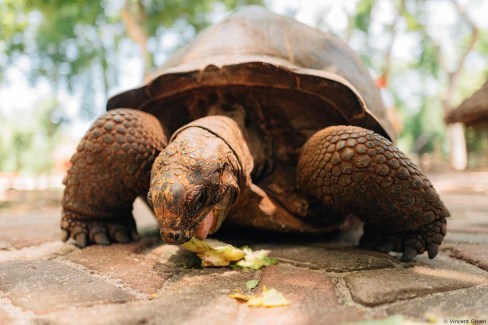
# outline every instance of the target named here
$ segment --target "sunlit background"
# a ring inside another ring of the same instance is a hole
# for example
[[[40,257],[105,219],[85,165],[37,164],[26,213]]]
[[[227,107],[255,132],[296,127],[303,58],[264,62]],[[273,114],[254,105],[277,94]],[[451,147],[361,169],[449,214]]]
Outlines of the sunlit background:
[[[334,34],[346,42],[360,55],[382,92],[393,123],[400,135],[398,145],[427,170],[443,169],[488,168],[488,133],[474,123],[462,119],[454,121],[463,123],[445,124],[445,118],[484,83],[488,76],[488,0],[348,0],[344,1],[308,0],[201,0],[170,0],[66,1],[0,0],[0,193],[7,188],[38,189],[61,186],[61,180],[76,144],[94,119],[104,112],[107,98],[121,91],[141,85],[168,56],[207,26],[220,20],[233,9],[250,4],[262,5],[275,12],[289,16],[320,30]]]

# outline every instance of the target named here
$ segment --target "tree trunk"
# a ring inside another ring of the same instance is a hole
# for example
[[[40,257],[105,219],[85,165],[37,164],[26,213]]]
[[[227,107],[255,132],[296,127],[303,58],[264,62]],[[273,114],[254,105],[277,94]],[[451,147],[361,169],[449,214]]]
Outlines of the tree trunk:
[[[144,70],[143,71],[143,80],[146,81],[149,79],[152,66],[153,58],[147,47],[148,36],[144,26],[144,24],[147,19],[145,8],[139,0],[135,2],[128,0],[126,0],[121,13],[121,18],[126,28],[129,38],[137,44],[140,48],[142,53]]]
[[[471,36],[467,45],[458,60],[456,67],[450,71],[441,57],[441,65],[443,65],[448,75],[448,84],[442,99],[445,117],[453,109],[452,100],[454,92],[458,85],[459,79],[467,57],[468,55],[473,49],[479,37],[479,29],[472,19],[468,16],[464,7],[457,0],[451,0],[456,10],[469,26],[471,30]],[[457,123],[453,124],[449,124],[447,129],[448,133],[449,153],[450,157],[449,158],[450,166],[456,170],[463,170],[467,168],[467,151],[464,127],[462,123]]]
[[[462,170],[466,169],[467,165],[467,153],[465,135],[464,127],[462,123],[455,123],[453,124],[449,124],[447,128],[448,140],[449,145],[450,149],[450,157],[449,162],[451,167],[456,170]]]

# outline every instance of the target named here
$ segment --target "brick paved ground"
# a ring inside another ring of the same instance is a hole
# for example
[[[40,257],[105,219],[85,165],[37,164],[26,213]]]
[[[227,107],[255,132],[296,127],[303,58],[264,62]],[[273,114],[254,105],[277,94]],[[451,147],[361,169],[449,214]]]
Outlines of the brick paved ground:
[[[257,272],[229,269],[200,269],[198,259],[179,247],[163,245],[157,236],[156,224],[143,204],[137,201],[135,213],[143,239],[136,243],[104,247],[94,246],[81,250],[70,244],[63,244],[58,240],[59,206],[57,202],[59,193],[14,193],[13,202],[0,204],[0,324],[193,324],[337,324],[368,319],[380,319],[399,314],[410,320],[422,321],[432,314],[440,320],[451,318],[488,320],[488,173],[432,174],[433,180],[453,215],[448,224],[448,235],[439,257],[432,261],[423,256],[412,263],[400,263],[397,256],[365,251],[350,246],[357,241],[359,233],[322,238],[276,237],[272,241],[263,234],[227,231],[219,237],[236,245],[249,244],[253,248],[269,248],[280,263]],[[258,290],[263,286],[272,287],[282,292],[290,302],[289,306],[269,309],[249,307],[227,297],[234,288],[243,288],[248,279],[260,279]]]

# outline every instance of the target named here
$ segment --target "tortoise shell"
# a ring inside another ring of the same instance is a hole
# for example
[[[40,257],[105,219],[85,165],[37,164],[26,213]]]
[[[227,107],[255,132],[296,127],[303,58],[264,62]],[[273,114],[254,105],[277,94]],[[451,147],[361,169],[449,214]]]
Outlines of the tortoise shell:
[[[245,110],[247,128],[256,130],[256,140],[265,142],[277,160],[296,162],[299,150],[308,138],[317,131],[331,125],[355,125],[372,130],[394,141],[395,134],[388,120],[378,89],[357,55],[345,44],[333,36],[316,30],[287,17],[280,16],[260,7],[253,6],[240,9],[219,23],[204,30],[192,41],[172,55],[145,86],[118,94],[108,101],[107,110],[118,108],[133,108],[153,114],[160,120],[169,139],[174,131],[192,121],[210,114],[214,106],[232,109],[238,106]]]

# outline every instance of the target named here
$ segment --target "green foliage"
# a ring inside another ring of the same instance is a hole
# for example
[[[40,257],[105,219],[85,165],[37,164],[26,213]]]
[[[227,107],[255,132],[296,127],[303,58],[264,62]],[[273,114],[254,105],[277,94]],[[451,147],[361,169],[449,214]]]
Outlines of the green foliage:
[[[46,77],[55,85],[66,82],[69,88],[73,89],[76,76],[85,71],[99,65],[105,56],[104,43],[102,36],[105,28],[109,28],[109,20],[101,3],[97,1],[78,1],[68,2],[60,0],[52,1],[5,0],[0,5],[1,16],[10,17],[4,21],[0,29],[0,41],[8,58],[7,66],[13,63],[21,56],[27,56],[30,60],[31,66],[27,69],[31,82],[36,82],[39,77]],[[122,35],[114,30],[110,34],[116,44]]]
[[[421,50],[420,55],[418,61],[412,63],[412,69],[418,69],[422,73],[426,73],[434,77],[439,77],[439,72],[440,68],[437,55],[438,48],[437,50],[435,45],[430,38],[423,37],[420,42]]]
[[[397,38],[396,42],[403,42],[405,36],[418,40],[418,46],[408,48],[413,59],[408,62],[403,62],[393,56],[389,78],[391,83],[389,89],[393,94],[396,100],[396,106],[404,117],[404,128],[399,140],[403,144],[408,144],[408,150],[416,152],[429,152],[433,150],[436,142],[445,141],[443,117],[444,113],[441,104],[441,100],[449,90],[449,104],[455,106],[481,85],[484,79],[488,78],[488,70],[482,71],[471,68],[465,64],[459,76],[459,81],[454,89],[449,88],[450,76],[472,36],[468,29],[468,25],[451,1],[439,2],[434,5],[450,6],[457,16],[452,25],[447,28],[445,32],[457,43],[456,47],[447,50],[441,47],[441,40],[435,38],[431,35],[433,27],[431,16],[436,13],[427,10],[429,6],[433,6],[433,2],[425,0],[398,0],[393,3],[397,16],[393,21],[398,23],[396,28]],[[361,57],[368,67],[378,75],[383,74],[387,47],[381,49],[374,45],[378,38],[384,39],[390,35],[374,34],[374,30],[389,31],[388,23],[379,24],[376,20],[380,14],[376,9],[381,0],[358,0],[352,19],[355,35],[360,35],[364,38],[358,42],[363,46],[356,46]],[[488,31],[481,29],[479,40],[470,55],[476,57],[488,67]],[[391,85],[403,85],[410,78],[403,75],[415,75],[414,80],[422,80],[423,86],[410,83],[411,91],[406,91],[404,87],[399,88],[391,87]],[[477,7],[475,3],[467,3],[457,0],[461,6]],[[421,102],[416,108],[411,104]],[[400,44],[400,48],[407,49],[404,45]],[[388,1],[383,1],[383,5]],[[375,28],[370,27],[375,24]]]
[[[82,0],[76,1],[54,0],[0,0],[0,83],[5,81],[5,70],[14,65],[22,70],[33,84],[41,79],[50,81],[55,91],[67,89],[80,98],[80,108],[79,117],[89,121],[101,110],[96,107],[95,98],[106,97],[117,86],[126,57],[140,55],[139,48],[128,46],[132,40],[122,19],[122,13],[125,6],[147,40],[144,46],[147,51],[145,59],[148,69],[154,68],[170,51],[183,44],[225,12],[250,4],[264,5],[264,0],[130,0],[108,1]],[[391,84],[401,85],[405,74],[414,74],[425,82],[425,86],[410,95],[420,98],[420,105],[413,107],[407,94],[400,95],[400,89],[390,88],[396,100],[396,105],[405,117],[405,124],[402,141],[410,144],[412,150],[432,151],[434,142],[442,138],[444,130],[440,102],[441,92],[445,87],[449,76],[439,62],[439,47],[427,32],[430,22],[426,7],[433,2],[422,0],[395,0],[394,6],[404,5],[404,10],[399,10],[397,34],[413,36],[419,43],[410,49],[415,57],[409,62],[402,62],[393,57],[390,76]],[[53,101],[41,105],[30,118],[31,122],[18,124],[10,116],[0,116],[0,170],[45,170],[47,165],[41,160],[50,158],[49,154],[59,140],[62,120],[55,117],[65,115],[60,103]],[[377,24],[379,0],[357,0],[351,19],[355,47],[370,70],[378,76],[382,74],[385,64],[384,50],[387,46],[376,39],[387,40],[389,27],[384,24],[378,29],[385,31],[385,35],[374,35],[372,25]],[[473,54],[485,63],[485,71],[465,68],[452,98],[455,104],[474,91],[488,76],[488,31],[482,29]],[[446,31],[457,37],[460,46],[453,51],[461,53],[470,35],[466,33],[466,25],[459,16],[453,27]],[[178,36],[171,48],[164,46],[162,41],[169,32]],[[419,136],[428,140],[425,144],[419,143]]]
[[[28,69],[31,79],[34,83],[39,77],[45,77],[56,83],[67,82],[69,89],[73,90],[79,79],[84,77],[85,71],[101,69],[105,76],[115,76],[110,80],[106,80],[105,87],[116,86],[116,77],[120,62],[116,58],[120,42],[128,37],[121,20],[121,8],[114,8],[114,2],[89,0],[71,1],[58,0],[48,1],[20,0],[5,0],[0,3],[0,48],[4,49],[8,61],[2,65],[3,70],[21,56],[27,55],[33,65]],[[126,0],[130,11],[140,26],[147,34],[148,38],[160,39],[168,29],[175,27],[176,22],[184,22],[183,26],[191,26],[195,32],[190,37],[211,23],[211,11],[219,1],[213,0],[196,1],[190,0],[171,1],[167,0]],[[262,0],[226,0],[221,2],[226,11],[248,4],[262,4]],[[188,39],[182,36],[182,43]],[[160,49],[155,47],[152,54]]]
[[[405,123],[404,127],[405,131],[402,135],[409,142],[410,150],[418,154],[420,154],[434,151],[435,143],[442,140],[445,129],[443,122],[443,114],[442,109],[438,101],[434,98],[424,98],[423,103],[419,110],[409,117],[405,119]]]
[[[185,21],[197,32],[209,25],[210,21],[210,14],[218,1],[212,0],[205,0],[201,1],[187,0],[174,1],[162,0],[148,0],[146,1],[132,1],[137,3],[145,13],[147,19],[145,23],[147,32],[151,35],[156,35],[160,28],[169,28],[173,26],[177,20]],[[225,0],[220,2],[224,6],[226,10],[231,10],[235,8],[250,4],[263,4],[263,2],[258,0]]]
[[[354,22],[353,21],[354,27],[366,33],[368,32],[371,21],[371,14],[376,3],[376,0],[359,0],[356,7],[356,11],[354,17],[353,16]]]
[[[24,111],[20,111],[15,115],[9,117],[5,116],[0,116],[0,145],[2,149],[0,152],[0,170],[7,172],[26,172],[34,174],[40,174],[49,172],[51,170],[54,151],[62,136],[60,131],[61,121],[56,118],[59,103],[54,99],[40,101],[38,109],[26,120]]]
[[[123,64],[121,52],[123,43],[127,44],[129,37],[126,27],[122,21],[121,13],[126,2],[139,28],[146,33],[147,39],[158,42],[170,29],[177,32],[190,28],[192,33],[181,33],[177,45],[183,44],[197,32],[211,23],[213,9],[220,6],[224,12],[248,4],[263,4],[262,0],[204,0],[200,1],[186,0],[128,0],[116,2],[107,0],[82,0],[76,1],[54,0],[47,1],[25,0],[0,0],[0,83],[5,82],[5,70],[14,65],[21,69],[33,84],[41,79],[48,80],[53,87],[53,94],[59,89],[66,89],[81,98],[79,116],[86,120],[93,119],[100,110],[96,106],[95,100],[96,96],[106,98],[113,87],[117,86]],[[3,117],[0,121],[1,131],[0,171],[27,171],[35,173],[47,172],[51,164],[51,154],[59,140],[59,128],[66,120],[62,119],[52,122],[53,115],[61,116],[66,115],[61,104],[56,102],[42,104],[29,119],[30,123],[17,124],[16,120],[21,116]],[[154,55],[164,50],[157,46],[144,45],[150,53],[149,69],[155,66]]]

